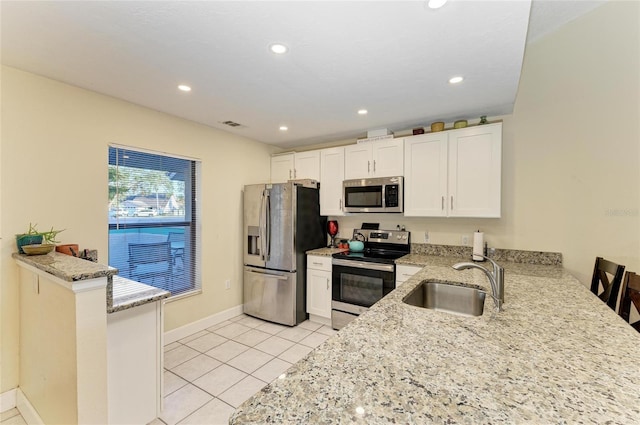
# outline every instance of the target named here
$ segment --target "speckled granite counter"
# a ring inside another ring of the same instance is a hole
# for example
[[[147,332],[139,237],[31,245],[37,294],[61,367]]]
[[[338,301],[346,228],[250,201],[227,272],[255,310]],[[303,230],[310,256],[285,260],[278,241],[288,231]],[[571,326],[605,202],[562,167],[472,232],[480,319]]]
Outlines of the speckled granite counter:
[[[130,280],[117,275],[113,277],[113,306],[107,312],[111,313],[124,310],[148,303],[160,300],[170,296],[170,292],[148,285]]]
[[[334,248],[330,248],[326,247],[328,248],[320,248],[311,250],[306,252],[307,255],[326,256],[330,256],[335,253],[341,252],[346,250],[342,249]]]
[[[29,256],[22,254],[14,253],[12,258],[16,259],[68,282],[75,282],[103,277],[107,277],[106,296],[106,308],[108,313],[119,311],[168,297],[171,293],[163,290],[118,276],[118,269],[60,253],[54,251],[45,255],[35,255]]]
[[[268,423],[377,424],[395,423],[412,424],[435,423],[492,424],[501,423],[640,423],[640,371],[632,361],[640,357],[640,335],[574,278],[558,266],[541,266],[505,262],[505,311],[495,314],[492,299],[487,296],[484,315],[472,319],[406,305],[400,300],[424,279],[452,280],[488,287],[486,277],[478,270],[455,271],[449,266],[462,259],[424,256],[427,266],[353,322],[288,370],[284,379],[277,379],[238,408],[230,420],[232,424]],[[404,261],[417,263],[420,258],[407,256]]]
[[[34,255],[30,256],[22,254],[13,253],[13,258],[51,274],[63,280],[71,282],[102,277],[110,277],[118,273],[118,269],[67,255],[59,253],[55,251],[45,255]]]

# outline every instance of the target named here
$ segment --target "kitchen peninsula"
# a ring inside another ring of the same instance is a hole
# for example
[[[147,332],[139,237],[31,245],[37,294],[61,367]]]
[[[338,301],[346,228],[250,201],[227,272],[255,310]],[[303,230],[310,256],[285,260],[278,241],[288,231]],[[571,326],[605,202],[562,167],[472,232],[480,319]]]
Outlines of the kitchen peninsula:
[[[159,415],[161,403],[162,340],[161,303],[170,293],[117,276],[117,269],[59,253],[53,252],[45,255],[31,256],[12,254],[19,267],[20,297],[20,390],[24,397],[20,409],[28,423],[148,423]]]
[[[350,324],[237,409],[229,422],[233,424],[266,423],[321,423],[325,424],[434,423],[640,423],[640,370],[633,365],[640,356],[640,335],[560,266],[523,264],[505,261],[499,262],[505,269],[505,311],[496,314],[491,297],[485,299],[484,314],[478,317],[464,317],[403,304],[402,299],[425,279],[455,281],[488,287],[486,276],[479,270],[456,271],[450,267],[462,258],[410,254],[404,264],[420,265],[424,268]]]

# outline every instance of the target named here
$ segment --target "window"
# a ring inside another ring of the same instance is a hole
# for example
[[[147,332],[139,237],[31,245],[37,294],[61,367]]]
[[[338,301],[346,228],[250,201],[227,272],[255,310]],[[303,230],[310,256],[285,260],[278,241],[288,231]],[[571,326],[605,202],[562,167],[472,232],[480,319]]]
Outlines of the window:
[[[199,174],[199,161],[111,146],[109,152],[109,265],[118,268],[121,276],[170,291],[173,296],[200,289],[199,267],[199,208],[197,201]]]

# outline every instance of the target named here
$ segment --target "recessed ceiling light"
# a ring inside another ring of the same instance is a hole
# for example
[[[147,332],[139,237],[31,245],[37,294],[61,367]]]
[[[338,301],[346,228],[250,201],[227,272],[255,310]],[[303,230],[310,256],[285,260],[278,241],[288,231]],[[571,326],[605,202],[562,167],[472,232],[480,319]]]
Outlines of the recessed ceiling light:
[[[454,84],[456,84],[461,82],[465,79],[461,76],[455,76],[457,77],[452,77],[449,81],[449,83]]]
[[[280,125],[279,130],[283,131],[287,131],[288,129],[288,127],[286,126],[281,126]]]
[[[428,2],[428,6],[433,9],[437,9],[443,6],[447,1],[448,0],[429,0]]]
[[[368,111],[365,109],[360,109],[359,111],[358,109],[358,114],[360,115],[364,115],[368,114]]]
[[[190,86],[184,85],[180,85],[179,84],[178,89],[184,92],[190,92],[192,90]]]
[[[273,44],[270,46],[270,50],[274,53],[279,54],[283,54],[287,52],[289,50],[288,49],[285,45],[279,44]]]

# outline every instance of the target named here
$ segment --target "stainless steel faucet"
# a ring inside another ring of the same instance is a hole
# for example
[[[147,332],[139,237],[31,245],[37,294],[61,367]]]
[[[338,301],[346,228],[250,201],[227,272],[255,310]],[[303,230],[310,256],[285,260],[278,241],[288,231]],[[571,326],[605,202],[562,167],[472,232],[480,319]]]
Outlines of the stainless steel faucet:
[[[486,268],[476,263],[466,262],[457,263],[452,266],[455,270],[461,270],[475,268],[483,271],[486,275],[491,285],[492,293],[491,295],[494,300],[494,303],[497,311],[502,311],[502,306],[504,302],[504,269],[493,260],[483,255],[477,254],[473,255],[479,255],[492,263],[493,271],[491,272]]]

